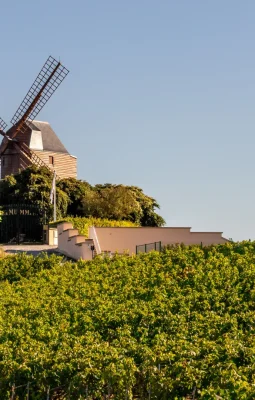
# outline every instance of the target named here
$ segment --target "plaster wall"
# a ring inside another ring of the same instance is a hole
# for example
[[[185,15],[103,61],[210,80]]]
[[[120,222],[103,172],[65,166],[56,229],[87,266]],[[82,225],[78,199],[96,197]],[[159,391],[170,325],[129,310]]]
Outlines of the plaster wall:
[[[115,228],[94,227],[102,252],[112,251],[113,252],[117,251],[120,253],[127,251],[131,254],[136,252],[136,246],[161,241],[162,246],[181,243],[188,245],[195,244],[211,245],[212,244],[219,244],[227,242],[227,239],[223,238],[221,232],[191,232],[189,227],[175,228],[177,227],[155,228],[139,227],[135,228],[131,227],[113,227]]]

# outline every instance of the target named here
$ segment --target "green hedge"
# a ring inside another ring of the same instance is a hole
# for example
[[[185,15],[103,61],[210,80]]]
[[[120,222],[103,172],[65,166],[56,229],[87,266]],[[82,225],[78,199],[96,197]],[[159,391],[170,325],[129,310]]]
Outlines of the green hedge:
[[[74,228],[78,229],[80,234],[84,235],[84,236],[88,237],[88,231],[89,227],[93,226],[102,227],[131,227],[138,226],[138,225],[129,221],[116,221],[105,219],[92,218],[74,217],[67,217],[66,219],[60,220],[55,223],[51,223],[50,225],[55,227],[58,223],[63,222],[70,222],[72,223]]]

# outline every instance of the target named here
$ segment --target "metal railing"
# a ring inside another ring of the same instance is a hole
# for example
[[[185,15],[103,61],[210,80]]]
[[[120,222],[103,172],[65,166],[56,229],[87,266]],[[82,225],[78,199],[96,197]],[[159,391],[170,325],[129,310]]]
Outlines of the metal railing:
[[[136,254],[143,253],[147,253],[151,251],[158,251],[160,252],[162,248],[161,241],[157,241],[159,242],[154,242],[141,245],[137,245],[136,248]]]

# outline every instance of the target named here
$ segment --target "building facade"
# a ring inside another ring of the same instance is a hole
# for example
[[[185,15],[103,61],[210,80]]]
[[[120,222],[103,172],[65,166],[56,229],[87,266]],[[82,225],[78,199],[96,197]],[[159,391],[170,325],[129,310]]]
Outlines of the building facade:
[[[77,158],[69,154],[69,153],[56,134],[48,122],[35,121],[26,123],[26,130],[22,133],[18,133],[14,140],[9,140],[7,146],[1,156],[1,179],[8,175],[17,173],[21,170],[26,168],[31,165],[41,166],[45,166],[52,170],[54,170],[59,178],[68,178],[70,177],[77,178]],[[8,139],[4,138],[0,148],[0,154],[1,152],[1,147]],[[8,133],[11,139],[11,129]],[[15,130],[15,125],[12,129]]]

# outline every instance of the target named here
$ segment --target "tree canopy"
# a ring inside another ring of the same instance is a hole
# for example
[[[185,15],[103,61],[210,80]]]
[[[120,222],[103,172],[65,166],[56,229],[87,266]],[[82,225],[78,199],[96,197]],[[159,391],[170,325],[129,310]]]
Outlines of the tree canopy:
[[[75,216],[99,218],[121,221],[125,220],[133,222],[143,226],[161,226],[165,224],[164,219],[155,211],[160,208],[155,199],[144,194],[142,189],[134,186],[117,185],[107,184],[100,184],[93,186],[85,181],[72,178],[65,178],[57,181],[57,218],[59,219],[68,216]],[[0,183],[0,192],[1,204],[20,202],[36,204],[48,210],[50,216],[52,214],[52,207],[50,203],[50,193],[52,182],[52,174],[46,167],[39,168],[32,166],[16,174],[5,177]]]

